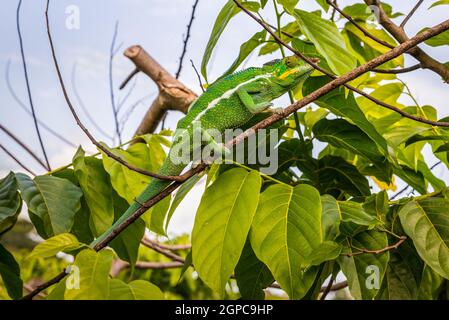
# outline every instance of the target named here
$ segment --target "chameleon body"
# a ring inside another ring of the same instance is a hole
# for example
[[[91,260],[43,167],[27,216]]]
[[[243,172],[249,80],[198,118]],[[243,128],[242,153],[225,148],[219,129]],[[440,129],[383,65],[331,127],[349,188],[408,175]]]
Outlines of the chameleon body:
[[[187,167],[188,163],[173,161],[176,157],[173,152],[184,141],[185,135],[193,136],[194,130],[201,130],[202,138],[216,152],[226,152],[225,148],[222,143],[217,143],[206,131],[213,128],[223,134],[226,129],[240,128],[256,114],[264,111],[273,105],[271,101],[281,96],[305,80],[314,69],[292,55],[281,60],[272,61],[259,68],[249,68],[221,78],[211,85],[197,100],[193,102],[186,116],[179,121],[177,127],[172,146],[165,161],[157,173],[162,175],[177,176]],[[107,237],[116,226],[120,224],[140,208],[141,204],[156,196],[172,182],[153,178],[148,186],[128,209],[114,224],[111,228],[94,241],[90,246],[93,247]],[[194,146],[190,145],[189,152],[193,151]]]

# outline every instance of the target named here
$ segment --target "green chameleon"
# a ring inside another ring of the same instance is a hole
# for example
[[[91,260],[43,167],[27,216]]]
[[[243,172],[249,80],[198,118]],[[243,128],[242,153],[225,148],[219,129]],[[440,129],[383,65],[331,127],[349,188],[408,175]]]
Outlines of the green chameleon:
[[[222,154],[229,152],[223,144],[216,142],[206,130],[211,129],[217,130],[222,134],[227,129],[239,128],[246,123],[256,114],[264,111],[272,106],[271,101],[281,96],[307,79],[314,69],[295,56],[291,56],[280,60],[275,60],[264,64],[262,68],[249,68],[221,78],[211,85],[191,106],[186,116],[178,122],[176,133],[174,137],[172,146],[165,160],[158,173],[162,175],[173,176],[179,175],[188,164],[182,161],[173,161],[177,157],[172,150],[179,149],[179,144],[193,139],[185,139],[193,136],[195,130],[199,130],[203,141],[215,152]],[[113,226],[92,243],[91,248],[107,237],[116,226],[120,224],[140,208],[142,204],[155,196],[170,185],[171,181],[153,179],[147,187],[121,217],[115,222]],[[194,146],[188,145],[189,153],[193,152]]]

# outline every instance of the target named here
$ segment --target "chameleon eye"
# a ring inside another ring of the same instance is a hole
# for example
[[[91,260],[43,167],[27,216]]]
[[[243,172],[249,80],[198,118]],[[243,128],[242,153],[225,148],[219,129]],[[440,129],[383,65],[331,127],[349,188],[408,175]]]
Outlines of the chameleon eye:
[[[288,68],[290,68],[295,67],[296,63],[295,59],[292,57],[288,57],[287,59],[286,57],[285,63]]]

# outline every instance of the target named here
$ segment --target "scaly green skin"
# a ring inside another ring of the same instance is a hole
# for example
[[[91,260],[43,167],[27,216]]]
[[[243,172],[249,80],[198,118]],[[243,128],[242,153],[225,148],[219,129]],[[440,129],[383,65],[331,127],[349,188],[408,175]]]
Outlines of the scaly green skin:
[[[183,134],[193,137],[194,127],[200,127],[202,135],[206,129],[215,129],[222,133],[227,129],[239,128],[251,119],[255,114],[263,111],[270,107],[273,100],[281,96],[302,82],[309,76],[313,69],[294,56],[266,63],[262,68],[250,68],[219,79],[214,83],[193,103],[185,117],[178,122],[177,131],[172,146],[166,159],[158,173],[163,175],[178,176],[187,165],[185,163],[177,164],[172,161],[174,156],[172,151],[184,141]],[[153,179],[148,186],[136,200],[113,226],[90,245],[93,247],[107,237],[116,226],[120,224],[140,208],[141,204],[152,198],[166,188],[171,182],[157,179]],[[207,142],[215,146],[214,150],[220,151],[223,146],[210,139]],[[193,147],[189,146],[188,150],[192,151]],[[185,133],[179,134],[180,130]]]

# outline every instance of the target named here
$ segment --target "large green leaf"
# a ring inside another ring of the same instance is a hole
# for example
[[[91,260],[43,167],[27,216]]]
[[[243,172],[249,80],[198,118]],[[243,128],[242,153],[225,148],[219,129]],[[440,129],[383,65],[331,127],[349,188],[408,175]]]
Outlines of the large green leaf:
[[[14,225],[21,210],[22,206],[22,200],[18,191],[18,185],[14,173],[10,172],[6,177],[0,180],[0,235],[10,229]]]
[[[225,285],[237,264],[245,243],[258,203],[261,181],[259,174],[255,171],[247,171],[240,168],[236,168],[221,174],[215,182],[207,189],[202,198],[195,220],[192,236],[192,252],[193,264],[201,279],[210,287],[223,295]]]
[[[350,93],[346,96],[343,88],[339,88],[334,90],[316,101],[317,104],[329,110],[336,115],[344,117],[356,125],[368,135],[371,139],[377,143],[382,153],[386,156],[388,155],[388,149],[386,140],[381,136],[371,122],[366,117],[364,113],[358,105],[352,93]],[[321,87],[330,81],[327,77],[314,77],[309,79],[304,83],[303,92],[306,95]]]
[[[293,10],[296,6],[298,4],[299,0],[277,0],[277,2],[283,6],[285,10]]]
[[[109,275],[114,255],[111,250],[101,250],[100,252],[96,252],[90,249],[85,249],[78,254],[73,264],[72,269],[76,267],[77,269],[71,276],[79,276],[79,279],[74,279],[74,286],[66,288],[64,296],[66,300],[100,300],[107,299],[109,295]]]
[[[321,141],[330,143],[335,147],[349,150],[354,153],[362,156],[370,160],[378,170],[376,170],[378,178],[386,182],[390,182],[392,173],[392,170],[386,158],[379,150],[375,142],[366,134],[356,126],[351,124],[343,119],[327,120],[329,119],[322,119],[315,124],[313,128],[313,132],[316,138]]]
[[[73,159],[73,166],[78,180],[91,213],[89,222],[92,230],[95,236],[98,236],[106,231],[112,224],[114,220],[114,213],[112,193],[112,188],[110,183],[109,176],[102,166],[102,161],[94,157],[86,157],[83,149],[79,148]]]
[[[70,232],[73,225],[76,212],[80,209],[80,200],[82,193],[78,187],[68,180],[52,176],[37,176],[33,180],[24,174],[17,173],[16,176],[22,196],[27,204],[31,220],[32,220],[41,236],[45,238],[62,233]]]
[[[376,296],[379,290],[386,272],[387,266],[389,259],[389,251],[379,254],[371,254],[367,253],[351,256],[341,256],[338,260],[342,271],[348,280],[349,288],[352,296],[356,299],[360,299],[371,300]],[[351,239],[347,238],[347,248],[345,253],[357,253],[359,250],[355,248],[374,250],[382,249],[388,246],[388,242],[386,233],[374,230],[369,230],[360,233]]]
[[[263,300],[265,297],[265,292],[262,290],[274,282],[274,279],[268,267],[258,259],[253,250],[249,241],[247,240],[241,256],[235,270],[235,275],[236,279],[242,299],[249,300]]]
[[[23,283],[20,277],[20,268],[18,264],[11,253],[8,251],[0,243],[0,274],[9,296],[13,299],[18,299],[22,296],[23,288]]]
[[[228,75],[234,72],[240,65],[260,44],[264,42],[266,35],[266,31],[264,30],[259,32],[258,32],[252,36],[249,40],[243,43],[240,47],[239,55],[238,56],[234,61],[233,63],[223,75],[224,76]]]
[[[128,284],[118,279],[111,279],[109,282],[109,295],[108,300],[161,300],[165,297],[158,287],[151,283],[147,281],[141,280],[137,280],[133,281]]]
[[[422,274],[421,282],[419,287],[418,296],[418,300],[436,300],[442,288],[442,285],[445,283],[443,278],[431,268],[425,264]]]
[[[336,199],[329,195],[321,195],[322,211],[322,228],[324,235],[324,240],[330,241],[335,240],[340,233],[339,229],[341,221],[341,217]]]
[[[39,243],[28,256],[28,259],[39,258],[43,258],[54,257],[58,252],[75,250],[83,246],[78,240],[75,236],[69,233],[64,233],[57,235],[48,239],[43,242]]]
[[[251,229],[251,244],[257,257],[266,264],[279,284],[287,293],[291,299],[300,299],[305,295],[314,282],[316,272],[311,269],[309,274],[301,270],[303,263],[313,250],[318,247],[323,240],[323,233],[321,228],[322,212],[320,194],[316,189],[308,185],[300,185],[293,187],[278,184],[269,187],[262,193],[257,211]]]
[[[291,14],[296,18],[301,30],[315,45],[319,53],[325,57],[330,67],[336,74],[341,75],[350,71],[356,67],[356,60],[347,49],[345,42],[336,25],[332,21],[324,19],[312,13],[301,10],[290,10]]]
[[[224,6],[219,13],[216,19],[209,38],[203,57],[201,65],[201,72],[203,76],[207,82],[207,66],[210,59],[213,51],[219,39],[230,20],[237,14],[242,10],[238,7],[237,7],[233,0],[228,0]],[[250,1],[246,1],[244,2],[240,1],[243,6],[250,10],[255,11],[259,9],[260,5],[258,2]]]
[[[125,199],[126,199],[130,205],[142,192],[152,179],[149,177],[131,170],[104,154],[102,157],[104,168],[108,173],[113,187],[120,196]],[[150,151],[147,145],[143,143],[132,144],[127,150],[110,149],[110,151],[119,156],[127,162],[135,166],[143,169],[149,171],[153,170],[150,160]]]
[[[433,47],[445,46],[449,46],[449,31],[445,31],[436,36],[433,37],[425,41],[426,44]]]
[[[418,253],[423,260],[434,270],[442,276],[449,279],[449,200],[442,198],[428,198],[420,201],[412,201],[406,204],[399,212],[399,216],[404,230],[408,236],[412,239]]]

